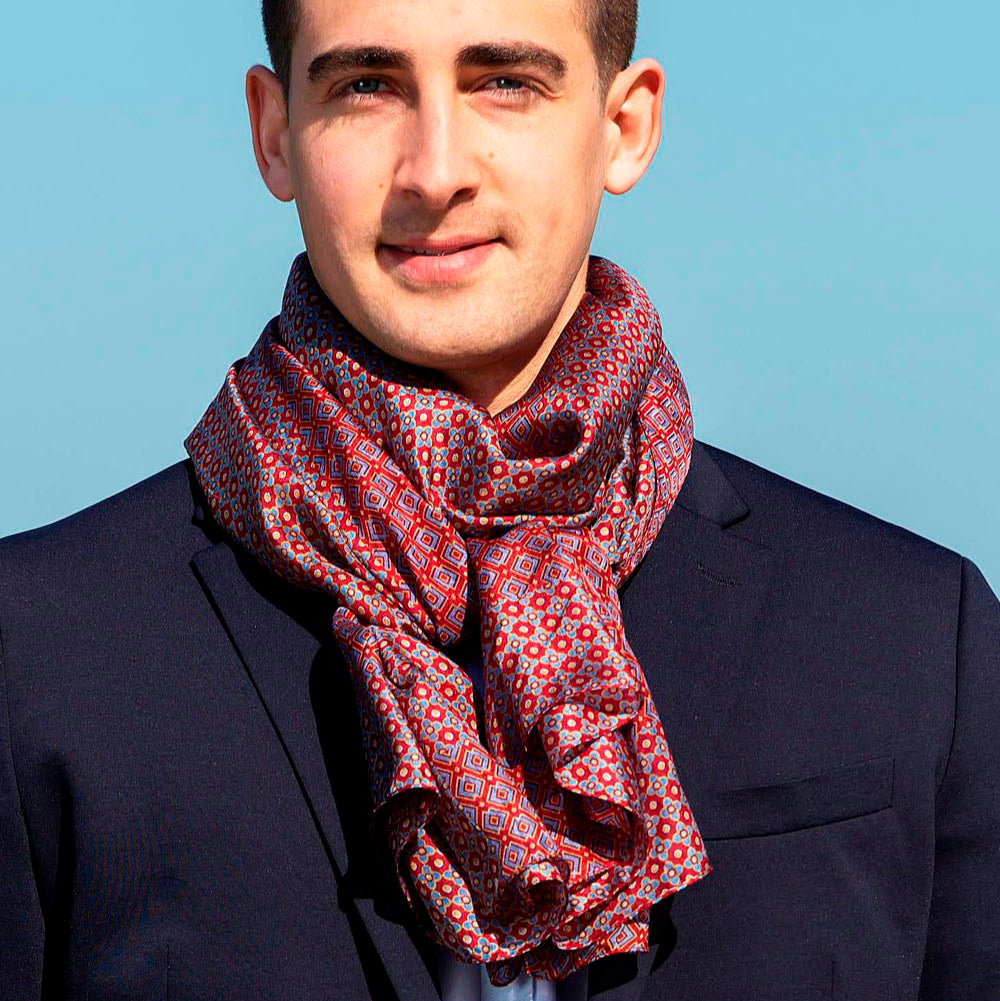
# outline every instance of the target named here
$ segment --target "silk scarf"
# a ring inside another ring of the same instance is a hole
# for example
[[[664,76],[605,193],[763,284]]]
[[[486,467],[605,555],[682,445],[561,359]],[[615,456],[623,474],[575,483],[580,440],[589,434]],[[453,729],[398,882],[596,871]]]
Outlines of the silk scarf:
[[[590,257],[584,297],[526,395],[494,417],[434,373],[393,359],[358,334],[325,296],[304,253],[293,262],[279,315],[267,325],[247,357],[232,365],[218,394],[184,443],[214,516],[224,530],[263,564],[292,582],[330,595],[333,632],[351,672],[372,790],[372,836],[388,852],[407,900],[431,938],[468,962],[486,963],[492,983],[508,984],[522,972],[557,981],[605,954],[646,950],[650,905],[706,875],[711,868],[681,785],[644,674],[626,641],[617,591],[652,545],[688,473],[694,425],[684,382],[662,339],[659,317],[640,284],[610,261]],[[480,701],[454,655],[464,630],[478,630],[485,693]]]

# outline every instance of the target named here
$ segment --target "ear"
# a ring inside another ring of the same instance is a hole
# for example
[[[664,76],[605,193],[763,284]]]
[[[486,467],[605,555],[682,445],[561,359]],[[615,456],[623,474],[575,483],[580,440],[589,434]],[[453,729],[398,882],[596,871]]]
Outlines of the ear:
[[[289,130],[286,103],[280,82],[271,70],[261,65],[255,65],[248,70],[246,78],[246,95],[255,155],[262,178],[272,194],[281,201],[291,201],[294,197],[289,159]]]
[[[609,89],[605,110],[609,140],[608,160],[605,178],[605,190],[612,194],[623,194],[632,188],[643,175],[658,149],[662,134],[661,114],[665,90],[665,74],[662,66],[653,59],[644,58],[635,62],[618,74]]]

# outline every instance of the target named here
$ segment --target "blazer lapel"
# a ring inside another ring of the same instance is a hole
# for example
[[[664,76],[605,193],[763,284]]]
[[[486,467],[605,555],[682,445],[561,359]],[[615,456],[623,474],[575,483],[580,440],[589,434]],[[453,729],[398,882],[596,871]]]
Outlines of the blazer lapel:
[[[338,903],[346,914],[373,992],[386,1001],[433,1001],[438,997],[435,961],[431,947],[417,929],[394,882],[390,883],[371,849],[367,833],[370,805],[366,768],[349,675],[329,629],[332,613],[329,602],[286,584],[224,540],[196,553],[191,562],[241,659],[288,758],[313,818],[339,886]]]
[[[269,578],[265,593],[258,588],[262,582],[255,568],[243,560],[227,542],[220,542],[195,554],[191,563],[212,600],[213,605],[244,664],[311,807],[332,864],[343,874],[347,869],[346,845],[323,764],[323,756],[309,698],[309,674],[323,644],[304,622],[294,619],[280,600],[281,589]]]
[[[433,952],[387,884],[367,839],[369,792],[349,675],[330,632],[331,608],[327,599],[287,585],[220,534],[195,483],[195,518],[217,542],[195,554],[191,563],[244,665],[294,771],[341,887],[340,898],[357,936],[367,939],[382,966],[374,973],[385,998],[433,999],[438,996]],[[767,549],[730,531],[750,512],[704,445],[695,441],[691,468],[679,497],[651,551],[621,592],[626,634],[647,676],[686,790],[697,817],[698,790],[725,754],[725,735],[736,719],[747,678],[745,653],[762,607],[771,555]],[[611,958],[592,970],[590,993],[632,1001],[663,959],[657,955]]]
[[[622,603],[626,634],[649,683],[686,792],[695,808],[698,790],[709,781],[714,784],[737,776],[742,763],[738,741],[732,738],[740,729],[741,706],[754,680],[749,673],[755,639],[759,637],[775,553],[740,530],[750,511],[704,445],[696,443],[688,478],[652,549],[623,592]]]

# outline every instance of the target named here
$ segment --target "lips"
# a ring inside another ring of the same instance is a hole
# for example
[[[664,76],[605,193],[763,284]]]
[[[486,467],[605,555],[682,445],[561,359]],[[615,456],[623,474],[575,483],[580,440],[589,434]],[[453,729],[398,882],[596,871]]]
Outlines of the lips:
[[[399,249],[412,254],[423,256],[446,256],[468,248],[464,247],[453,250],[428,250],[403,247],[398,248]]]
[[[489,239],[462,236],[444,241],[440,240],[429,240],[409,241],[397,244],[382,244],[390,249],[421,256],[447,256],[469,250],[490,243],[497,242],[497,238]]]
[[[378,249],[378,257],[383,267],[409,287],[439,285],[457,286],[470,282],[502,243],[500,238],[487,239],[469,235],[459,235],[448,239],[426,239],[410,240],[396,244],[382,243]]]

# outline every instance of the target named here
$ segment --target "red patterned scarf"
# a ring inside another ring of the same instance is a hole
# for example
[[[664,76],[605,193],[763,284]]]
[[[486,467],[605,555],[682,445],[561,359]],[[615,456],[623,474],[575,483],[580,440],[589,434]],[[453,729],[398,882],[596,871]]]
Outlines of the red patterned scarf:
[[[694,427],[684,382],[661,338],[660,320],[641,286],[611,261],[590,258],[586,294],[526,396],[494,417],[433,374],[390,358],[355,332],[325,297],[303,253],[293,263],[280,314],[266,327],[247,358],[231,367],[222,389],[185,443],[216,520],[248,551],[282,577],[330,594],[334,633],[352,672],[374,800],[373,831],[392,853],[402,890],[431,937],[467,961],[487,963],[493,983],[506,984],[522,971],[556,981],[602,955],[648,949],[648,907],[711,871],[644,676],[625,638],[617,590],[650,548],[684,481],[690,461]],[[473,685],[453,656],[465,622],[478,613],[484,683],[481,736]]]

